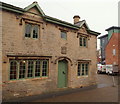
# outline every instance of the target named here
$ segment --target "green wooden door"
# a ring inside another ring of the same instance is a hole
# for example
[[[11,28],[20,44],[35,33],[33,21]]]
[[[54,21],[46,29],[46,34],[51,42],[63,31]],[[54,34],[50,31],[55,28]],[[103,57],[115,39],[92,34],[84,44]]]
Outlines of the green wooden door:
[[[66,60],[61,60],[63,61],[59,61],[58,64],[58,88],[68,87],[67,86],[67,72],[68,64]]]

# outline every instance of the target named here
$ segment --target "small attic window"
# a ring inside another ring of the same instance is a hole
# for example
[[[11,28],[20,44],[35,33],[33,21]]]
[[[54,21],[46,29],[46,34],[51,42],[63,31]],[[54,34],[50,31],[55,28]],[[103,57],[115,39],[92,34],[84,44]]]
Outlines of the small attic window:
[[[39,26],[37,25],[32,24],[28,23],[26,23],[25,26],[25,37],[32,38],[38,38],[38,36],[39,34],[38,35],[39,31],[38,33],[39,29]]]

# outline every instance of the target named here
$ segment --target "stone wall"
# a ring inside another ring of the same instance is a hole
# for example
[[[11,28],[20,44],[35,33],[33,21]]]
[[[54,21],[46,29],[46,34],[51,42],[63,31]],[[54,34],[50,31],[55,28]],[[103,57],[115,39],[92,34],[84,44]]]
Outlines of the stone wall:
[[[72,66],[71,63],[68,59],[68,84],[67,86],[72,88],[91,85],[96,83],[96,68],[97,58],[96,47],[97,41],[96,36],[88,34],[90,35],[90,36],[88,40],[88,46],[86,47],[80,47],[79,44],[79,38],[77,38],[77,30],[75,30],[57,25],[58,24],[53,24],[45,22],[42,18],[36,15],[27,13],[23,15],[20,15],[10,12],[4,10],[3,13],[3,21],[2,19],[3,27],[2,29],[3,33],[2,32],[3,40],[3,49],[2,53],[3,57],[2,62],[3,68],[2,72],[3,82],[3,99],[11,99],[11,98],[27,96],[44,93],[45,92],[49,92],[53,91],[58,90],[57,86],[58,68],[58,63],[59,57],[65,57],[69,58],[72,62]],[[6,56],[8,55],[21,55],[28,56],[26,55],[43,56],[52,56],[49,60],[49,75],[47,78],[43,79],[44,78],[27,79],[11,81],[9,79],[9,57]],[[38,20],[41,22],[39,23],[40,27],[39,30],[40,30],[38,39],[26,38],[24,36],[25,24],[25,20],[22,20],[22,25],[20,25],[20,17],[31,18],[33,16],[34,20]],[[89,75],[87,76],[78,77],[77,74],[77,60],[82,60],[84,59],[92,60],[91,61],[89,65]],[[69,31],[67,33],[67,40],[62,39],[60,36],[61,29]],[[61,47],[66,47],[67,51],[66,50],[66,54],[61,54]],[[55,64],[55,60],[57,60],[56,62]],[[29,17],[27,16],[30,15]],[[81,31],[83,30],[78,30]]]

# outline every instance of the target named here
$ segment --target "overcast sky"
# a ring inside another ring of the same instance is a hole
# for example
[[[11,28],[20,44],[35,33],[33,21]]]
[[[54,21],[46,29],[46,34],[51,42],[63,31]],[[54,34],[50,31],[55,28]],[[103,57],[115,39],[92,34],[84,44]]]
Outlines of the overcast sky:
[[[17,6],[23,8],[27,6],[32,3],[32,2],[37,1],[40,6],[46,15],[48,15],[68,22],[73,23],[73,16],[75,15],[79,15],[81,18],[81,20],[86,20],[87,23],[90,29],[101,33],[101,35],[108,33],[104,30],[112,26],[118,26],[118,1],[120,1],[120,0],[0,0],[3,2],[11,4],[15,6]],[[98,43],[99,45],[99,42]]]

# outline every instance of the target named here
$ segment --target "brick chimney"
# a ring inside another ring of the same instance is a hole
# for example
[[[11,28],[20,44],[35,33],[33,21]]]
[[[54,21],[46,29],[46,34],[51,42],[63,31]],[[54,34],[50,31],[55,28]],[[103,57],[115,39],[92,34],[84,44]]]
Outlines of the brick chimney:
[[[79,15],[75,15],[73,18],[74,20],[74,24],[80,21],[80,16]]]

